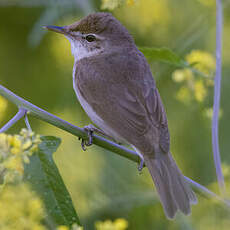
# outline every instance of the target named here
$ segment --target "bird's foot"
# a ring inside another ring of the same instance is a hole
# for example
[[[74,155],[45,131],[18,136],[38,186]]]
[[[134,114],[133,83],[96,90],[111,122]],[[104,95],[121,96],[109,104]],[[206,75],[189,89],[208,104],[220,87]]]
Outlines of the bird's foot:
[[[87,125],[89,126],[85,126],[84,129],[87,132],[88,140],[82,139],[84,138],[79,137],[79,140],[81,140],[81,146],[84,152],[85,150],[86,152],[86,147],[91,146],[93,143],[93,131],[94,133],[96,128],[92,125]]]
[[[133,144],[132,147],[135,151],[135,156],[136,154],[139,158],[138,170],[141,175],[142,170],[144,166],[144,157],[143,156],[139,151]]]
[[[90,124],[86,126],[85,125],[83,129],[87,132],[88,140],[82,139],[84,138],[79,137],[79,140],[81,140],[81,145],[83,150],[86,151],[86,146],[91,146],[93,141],[93,133],[96,133],[113,141],[120,145],[122,144],[113,139],[115,138],[108,135],[102,130],[98,128],[91,124]]]
[[[142,170],[144,166],[144,159],[142,155],[140,156],[139,154],[140,160],[140,164],[139,162],[138,169],[140,175],[142,172]]]

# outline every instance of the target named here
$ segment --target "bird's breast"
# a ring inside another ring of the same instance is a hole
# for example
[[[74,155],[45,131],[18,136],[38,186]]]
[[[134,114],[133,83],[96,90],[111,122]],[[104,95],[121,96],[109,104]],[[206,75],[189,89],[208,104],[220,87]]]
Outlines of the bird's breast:
[[[79,102],[87,114],[94,123],[99,126],[103,123],[103,121],[96,113],[86,100],[84,98],[80,92],[80,91],[77,84],[76,73],[76,67],[74,64],[73,75],[73,87]]]
[[[73,87],[79,102],[86,113],[91,120],[101,129],[109,136],[113,137],[116,141],[124,143],[124,139],[120,137],[117,133],[108,126],[98,114],[94,111],[92,107],[86,100],[81,93],[78,87],[77,81],[76,70],[76,65],[75,63],[73,70]]]

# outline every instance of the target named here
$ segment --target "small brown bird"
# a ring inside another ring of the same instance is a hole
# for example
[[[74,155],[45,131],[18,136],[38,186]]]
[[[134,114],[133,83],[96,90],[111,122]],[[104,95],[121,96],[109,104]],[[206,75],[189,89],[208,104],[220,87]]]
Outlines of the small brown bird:
[[[73,55],[75,59],[73,71],[73,84],[77,97],[83,108],[94,123],[106,134],[112,137],[119,142],[127,143],[133,147],[144,161],[151,175],[158,193],[166,215],[169,218],[173,218],[178,210],[187,215],[190,213],[190,205],[197,202],[196,196],[191,189],[176,164],[170,152],[170,138],[166,115],[163,105],[149,66],[144,56],[136,47],[133,39],[124,26],[109,13],[94,13],[73,24],[64,27],[50,26],[44,27],[49,30],[64,34],[70,42]]]

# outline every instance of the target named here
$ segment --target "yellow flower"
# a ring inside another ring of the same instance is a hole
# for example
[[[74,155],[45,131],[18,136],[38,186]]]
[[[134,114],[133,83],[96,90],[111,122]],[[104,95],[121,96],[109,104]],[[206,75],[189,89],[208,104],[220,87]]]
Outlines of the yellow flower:
[[[207,93],[206,88],[205,88],[202,80],[199,80],[195,82],[194,87],[195,98],[198,102],[202,102],[204,99]]]
[[[101,8],[103,9],[107,9],[112,10],[116,8],[121,4],[122,0],[102,0],[102,3]]]
[[[6,141],[7,135],[4,133],[0,133],[0,141],[6,142],[4,141]],[[0,142],[0,146],[2,143],[3,142]]]
[[[97,221],[95,224],[96,230],[113,230],[113,226],[112,221],[108,220],[107,220],[103,222],[101,221]]]
[[[178,91],[177,95],[177,99],[186,103],[191,101],[192,97],[199,102],[203,102],[207,94],[207,88],[214,85],[213,79],[209,78],[209,76],[213,76],[215,69],[215,58],[209,53],[204,51],[198,50],[194,50],[186,56],[186,60],[189,64],[193,66],[193,70],[190,67],[173,71],[172,77],[173,81],[179,83],[183,82],[184,86]]]
[[[30,210],[34,210],[29,213],[30,216],[35,218],[37,216],[42,216],[43,214],[43,205],[41,201],[38,197],[35,197],[29,201],[28,202],[28,209]]]
[[[32,143],[33,142],[29,139],[28,138],[22,146],[22,149],[25,150],[29,148],[30,146],[31,148]]]
[[[222,168],[224,177],[230,177],[230,166],[228,164],[224,163],[222,163]]]
[[[4,163],[5,168],[11,170],[15,170],[19,173],[21,174],[25,171],[24,170],[22,159],[20,156],[14,156],[16,157],[11,157],[7,159]]]
[[[11,137],[11,140],[10,145],[16,148],[21,148],[21,143],[22,145],[20,138],[19,140],[19,136],[15,135],[15,137],[14,135],[12,139]]]
[[[113,10],[118,7],[125,3],[125,1],[128,6],[132,6],[134,5],[136,0],[102,0],[101,9],[104,9]]]
[[[66,226],[63,225],[59,226],[58,226],[57,230],[68,230],[70,229]]]
[[[208,118],[211,120],[212,120],[213,116],[213,108],[207,108],[205,109],[203,114]],[[219,118],[221,118],[223,114],[223,110],[221,108],[219,111]]]
[[[28,229],[35,230],[33,229],[40,230],[45,230],[45,227],[40,223],[43,219],[45,214],[43,206],[41,200],[31,191],[30,187],[24,184],[22,184],[15,186],[6,185],[0,194],[0,229],[9,230],[15,229],[16,230],[23,230]]]
[[[180,88],[176,95],[176,98],[180,101],[186,104],[188,104],[191,100],[192,96],[191,98],[191,93],[188,88],[183,86],[183,87]]]
[[[204,110],[204,114],[207,118],[212,119],[213,113],[213,109],[211,108],[207,108]]]
[[[123,230],[127,229],[128,225],[128,223],[125,219],[119,218],[120,219],[116,219],[114,223],[114,225],[115,225],[117,230]]]
[[[215,69],[216,62],[214,56],[209,53],[204,51],[198,50],[193,50],[191,53],[186,56],[187,63],[194,64],[194,67],[203,73],[207,75],[209,75],[213,73]]]
[[[14,147],[11,149],[11,153],[16,155],[16,154],[20,153],[20,150],[22,149]]]
[[[77,225],[76,223],[72,225],[71,230],[83,230],[83,227],[78,225],[78,223]]]
[[[23,128],[19,135],[12,135],[0,134],[0,173],[4,172],[2,178],[3,176],[4,182],[3,180],[3,185],[8,184],[6,183],[18,182],[22,180],[22,176],[24,171],[24,163],[29,163],[29,157],[38,147],[39,142],[40,144],[40,136],[33,133]]]
[[[120,219],[116,219],[113,223],[111,220],[107,220],[103,222],[101,221],[97,221],[95,224],[96,230],[123,230],[127,229],[128,225],[128,223],[125,219],[119,218]]]
[[[172,75],[172,79],[176,82],[181,82],[185,80],[185,71],[183,70],[177,70],[175,71],[174,71]]]
[[[63,225],[58,226],[57,229],[57,230],[83,230],[83,227],[82,226],[78,226],[76,223],[72,225],[71,229],[67,226]]]
[[[23,178],[23,174],[18,172],[19,171],[13,170],[7,170],[3,175],[3,183],[1,187],[0,186],[0,191],[2,191],[5,187],[6,186],[9,184],[17,184],[21,183]]]

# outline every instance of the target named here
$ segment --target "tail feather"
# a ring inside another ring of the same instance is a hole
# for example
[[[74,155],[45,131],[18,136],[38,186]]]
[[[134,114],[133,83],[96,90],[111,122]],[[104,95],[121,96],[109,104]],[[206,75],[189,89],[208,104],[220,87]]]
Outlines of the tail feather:
[[[161,154],[159,158],[153,158],[147,155],[144,156],[145,163],[149,170],[154,182],[156,188],[158,193],[166,215],[170,219],[174,218],[175,214],[179,210],[186,215],[190,214],[191,210],[190,209],[190,205],[198,202],[194,193],[187,182],[177,166],[170,153],[167,154]]]

